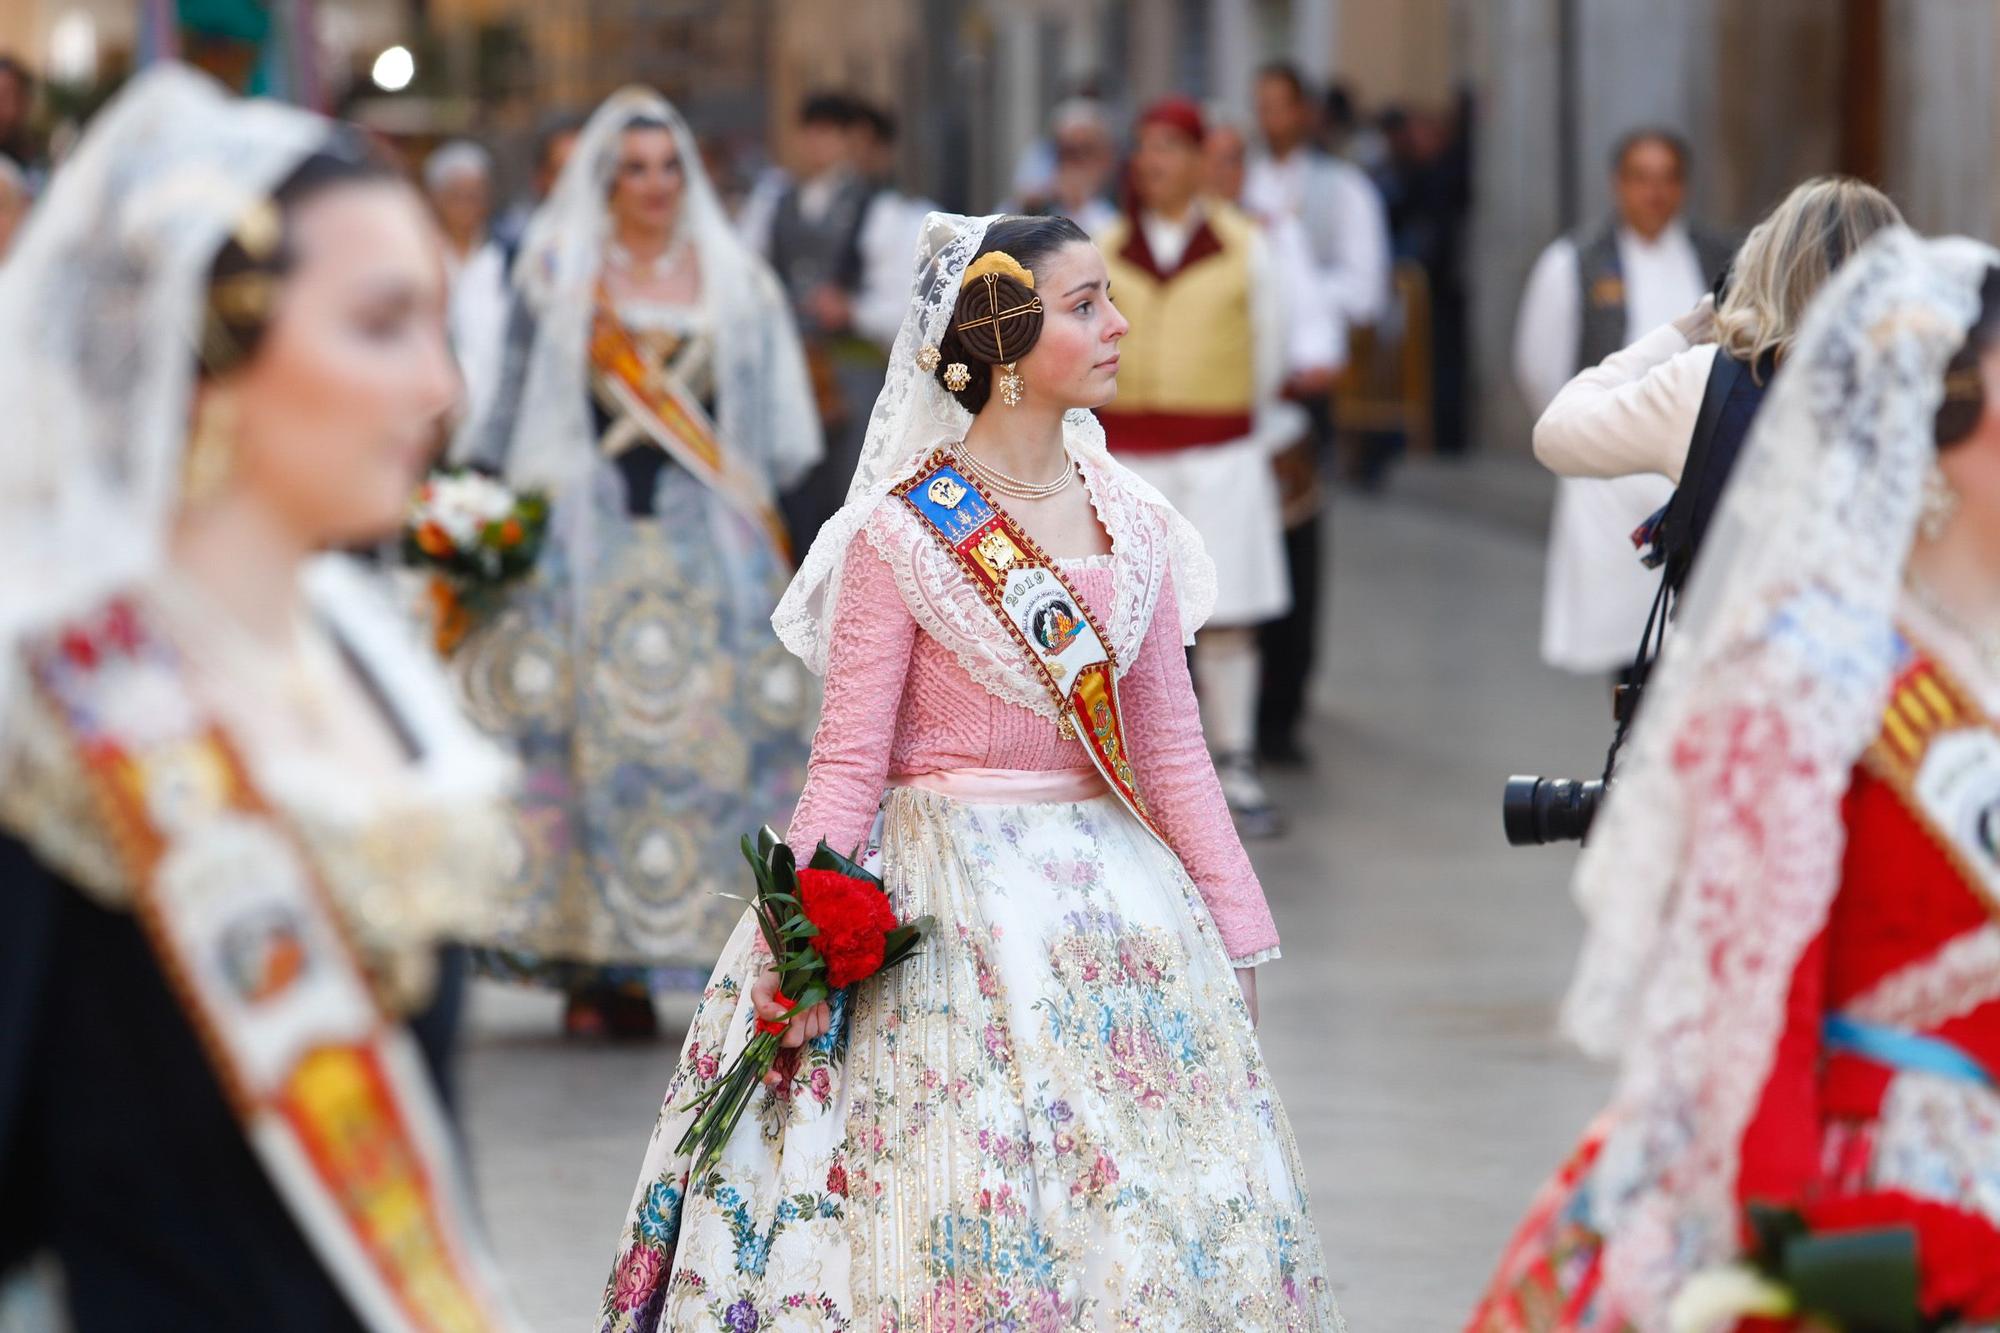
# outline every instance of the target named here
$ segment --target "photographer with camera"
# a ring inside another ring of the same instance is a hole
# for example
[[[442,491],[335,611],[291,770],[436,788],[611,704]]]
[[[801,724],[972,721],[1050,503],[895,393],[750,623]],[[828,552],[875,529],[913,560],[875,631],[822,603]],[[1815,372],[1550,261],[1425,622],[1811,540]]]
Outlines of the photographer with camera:
[[[1986,1329],[2000,1326],[2000,987],[1993,893],[2000,846],[2000,280],[2000,252],[1963,240],[1927,242],[1893,227],[1866,244],[1813,302],[1719,506],[1625,765],[1575,878],[1590,930],[1563,1012],[1563,1030],[1587,1052],[1619,1064],[1618,1091],[1521,1225],[1469,1327],[1561,1333],[1616,1329]]]
[[[1540,415],[1571,378],[1693,306],[1734,252],[1737,241],[1701,225],[1685,212],[1690,149],[1678,133],[1659,127],[1641,127],[1622,135],[1609,158],[1612,216],[1551,242],[1537,261],[1522,292],[1515,329],[1513,371],[1519,392],[1533,414]],[[1633,528],[1664,502],[1672,487],[1663,478],[1644,476],[1619,479],[1565,479],[1558,484],[1550,525],[1541,635],[1541,657],[1551,667],[1592,677],[1611,676],[1627,664],[1653,587],[1641,569],[1620,559]]]
[[[1644,563],[1663,570],[1653,608],[1616,702],[1617,730],[1603,781],[1585,782],[1518,777],[1510,780],[1502,808],[1506,834],[1514,846],[1580,839],[1587,831],[1677,599],[1764,394],[1789,352],[1807,307],[1833,272],[1873,234],[1902,221],[1894,204],[1877,189],[1852,178],[1820,176],[1795,188],[1751,233],[1733,260],[1724,281],[1686,314],[1577,375],[1555,396],[1534,429],[1535,454],[1551,470],[1566,478],[1664,477],[1677,485],[1668,504],[1647,522],[1651,550]]]
[[[1704,296],[1692,310],[1573,377],[1551,401],[1534,428],[1535,456],[1552,471],[1565,478],[1611,478],[1654,473],[1681,482],[1705,401],[1724,413],[1716,428],[1716,460],[1725,471],[1774,372],[1791,347],[1807,305],[1839,265],[1876,231],[1903,221],[1891,199],[1863,181],[1830,175],[1808,181],[1794,189],[1749,235],[1729,266],[1726,292]]]

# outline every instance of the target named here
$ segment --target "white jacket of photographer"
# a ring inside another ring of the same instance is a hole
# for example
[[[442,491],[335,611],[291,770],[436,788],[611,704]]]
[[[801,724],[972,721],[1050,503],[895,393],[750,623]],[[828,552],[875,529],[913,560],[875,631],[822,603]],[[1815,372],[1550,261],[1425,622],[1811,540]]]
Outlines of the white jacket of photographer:
[[[1705,302],[1694,313],[1661,327],[1596,366],[1578,374],[1555,396],[1535,426],[1533,441],[1536,458],[1554,473],[1571,478],[1614,478],[1652,474],[1678,484],[1718,347],[1712,340],[1712,308]]]

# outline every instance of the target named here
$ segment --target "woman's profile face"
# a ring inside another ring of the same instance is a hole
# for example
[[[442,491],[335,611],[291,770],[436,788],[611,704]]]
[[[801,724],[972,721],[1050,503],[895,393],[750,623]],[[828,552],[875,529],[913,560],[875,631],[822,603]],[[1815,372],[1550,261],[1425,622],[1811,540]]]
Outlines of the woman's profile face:
[[[674,135],[663,127],[640,127],[626,130],[621,136],[609,205],[617,231],[663,236],[672,232],[678,220],[684,188],[684,172]]]
[[[441,239],[415,191],[398,182],[370,181],[332,186],[297,205],[289,222],[296,262],[280,282],[267,329],[247,364],[201,387],[205,410],[218,410],[230,447],[226,494],[260,504],[300,544],[313,548],[373,541],[395,532],[433,453],[442,422],[459,399],[460,380],[446,340]]]
[[[1098,249],[1087,241],[1073,241],[1036,266],[1036,291],[1044,306],[1042,330],[1034,349],[1017,364],[1028,395],[1062,408],[1100,408],[1115,397],[1120,341],[1130,327],[1112,302],[1106,265]]]

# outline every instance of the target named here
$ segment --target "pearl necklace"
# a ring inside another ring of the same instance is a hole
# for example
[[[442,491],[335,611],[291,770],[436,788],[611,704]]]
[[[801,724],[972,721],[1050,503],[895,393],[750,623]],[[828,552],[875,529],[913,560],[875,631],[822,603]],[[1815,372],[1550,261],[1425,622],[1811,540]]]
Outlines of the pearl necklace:
[[[607,248],[607,256],[614,267],[639,279],[653,279],[678,267],[691,247],[690,239],[685,228],[680,228],[665,250],[650,259],[643,259],[634,255],[620,243],[612,241]]]
[[[953,453],[982,481],[1004,494],[1019,499],[1037,500],[1050,498],[1066,490],[1078,476],[1076,460],[1065,451],[1063,470],[1053,481],[1042,483],[1026,482],[1000,471],[972,455],[961,442],[953,446]]]

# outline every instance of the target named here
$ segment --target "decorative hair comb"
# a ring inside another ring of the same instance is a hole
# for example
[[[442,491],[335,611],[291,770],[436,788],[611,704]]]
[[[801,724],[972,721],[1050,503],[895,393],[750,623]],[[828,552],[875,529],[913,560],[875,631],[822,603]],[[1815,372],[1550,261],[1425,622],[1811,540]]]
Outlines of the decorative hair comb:
[[[961,282],[962,287],[968,285],[975,279],[991,274],[1010,277],[1031,290],[1036,286],[1033,273],[1007,253],[996,250],[981,256],[966,269]]]

